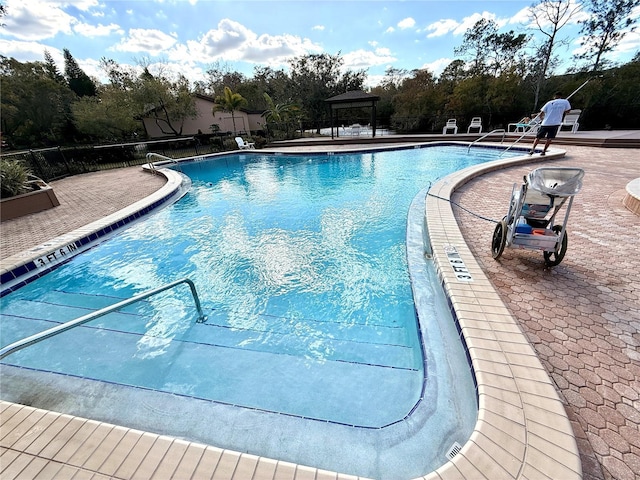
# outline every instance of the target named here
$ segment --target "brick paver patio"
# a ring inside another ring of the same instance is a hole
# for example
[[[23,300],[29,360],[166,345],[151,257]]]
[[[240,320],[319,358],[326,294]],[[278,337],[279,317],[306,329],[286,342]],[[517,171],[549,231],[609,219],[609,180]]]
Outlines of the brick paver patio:
[[[463,186],[455,195],[454,201],[476,213],[497,220],[506,215],[513,183],[521,184],[524,175],[539,166],[567,166],[584,168],[585,172],[583,188],[575,199],[567,226],[569,250],[561,264],[550,269],[545,268],[541,252],[507,248],[499,260],[493,260],[490,247],[494,224],[471,215],[460,209],[455,209],[464,236],[469,246],[512,313],[518,320],[561,393],[574,428],[581,454],[584,478],[588,480],[603,479],[631,480],[640,478],[640,280],[640,217],[627,210],[622,204],[626,184],[640,175],[637,150],[592,148],[569,146],[564,160],[514,167],[484,175]]]

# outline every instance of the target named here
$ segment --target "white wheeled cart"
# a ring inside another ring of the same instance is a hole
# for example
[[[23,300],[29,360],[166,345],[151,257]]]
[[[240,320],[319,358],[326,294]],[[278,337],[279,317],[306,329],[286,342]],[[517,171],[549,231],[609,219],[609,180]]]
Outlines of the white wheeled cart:
[[[506,246],[528,249],[542,250],[546,266],[557,266],[562,260],[566,252],[568,240],[566,225],[574,197],[581,189],[584,170],[577,168],[542,167],[534,170],[524,177],[524,183],[519,187],[514,183],[509,209],[506,216],[496,225],[492,240],[492,255],[495,260],[501,256]],[[566,203],[564,222],[556,224],[556,216]]]

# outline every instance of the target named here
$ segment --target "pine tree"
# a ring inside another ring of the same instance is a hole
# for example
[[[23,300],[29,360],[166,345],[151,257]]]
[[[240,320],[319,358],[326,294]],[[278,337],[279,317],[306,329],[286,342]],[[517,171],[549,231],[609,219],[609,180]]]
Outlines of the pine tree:
[[[97,89],[94,83],[90,78],[79,66],[68,49],[63,49],[63,52],[65,60],[65,75],[70,89],[80,97],[89,96],[96,96]]]
[[[59,70],[54,60],[49,51],[45,49],[44,53],[45,63],[44,67],[46,72],[49,77],[58,83],[62,85],[66,84],[64,76]]]

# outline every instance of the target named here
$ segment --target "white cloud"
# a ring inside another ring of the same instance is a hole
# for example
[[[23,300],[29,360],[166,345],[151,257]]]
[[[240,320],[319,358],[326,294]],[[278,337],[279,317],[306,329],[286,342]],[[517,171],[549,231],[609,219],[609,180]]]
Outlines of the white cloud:
[[[524,26],[531,23],[532,7],[528,6],[523,8],[510,17],[508,21],[509,24],[515,24]]]
[[[256,34],[239,23],[228,19],[223,19],[218,24],[218,28],[210,30],[202,37],[197,41],[192,41],[188,42],[189,50],[198,51],[202,54],[211,59],[215,59],[224,53],[229,53],[234,51],[238,51],[242,47],[258,39]],[[238,53],[231,57],[242,57]]]
[[[450,33],[456,36],[463,35],[466,31],[474,26],[481,19],[493,20],[498,26],[500,28],[508,24],[510,20],[502,18],[497,18],[495,14],[486,11],[481,13],[475,13],[469,16],[465,17],[460,21],[452,19],[442,19],[427,26],[425,30],[432,33],[427,34],[427,38],[440,37]]]
[[[436,76],[442,75],[443,70],[454,60],[449,58],[441,58],[431,62],[423,64],[422,69],[427,69],[431,72]]]
[[[19,57],[21,62],[33,62],[37,61],[44,62],[44,51],[48,51],[60,71],[63,72],[65,63],[63,52],[57,48],[36,42],[15,41],[0,39],[0,51],[5,52],[10,52],[10,56]],[[79,59],[74,57],[81,69],[91,77],[97,78],[104,80],[104,73],[100,67],[100,61],[97,59]]]
[[[8,15],[2,19],[6,25],[1,33],[10,35],[21,40],[42,40],[54,37],[59,34],[70,35],[77,33],[83,36],[89,37],[106,36],[116,32],[121,35],[124,33],[119,26],[113,23],[106,25],[93,25],[79,21],[78,19],[66,13],[64,9],[72,6],[82,11],[88,12],[95,7],[99,7],[98,1],[90,0],[59,2],[29,2],[9,0],[7,7]],[[104,17],[104,11],[94,11],[89,13],[94,17]]]
[[[242,51],[242,59],[246,61],[257,63],[274,63],[281,64],[291,57],[300,56],[312,52],[322,52],[322,48],[307,39],[303,39],[294,35],[281,35],[273,36],[264,34],[259,36],[256,40],[245,45]]]
[[[397,60],[387,48],[378,48],[373,51],[361,49],[350,52],[343,55],[344,63],[344,68],[349,69],[360,69],[390,63]]]
[[[87,37],[107,36],[115,33],[120,35],[124,35],[124,30],[121,29],[119,25],[114,24],[104,25],[100,24],[96,25],[91,25],[84,23],[79,23],[72,28],[75,32]]]
[[[397,23],[398,28],[402,29],[406,29],[414,27],[416,22],[413,18],[409,17],[408,17]]]
[[[96,59],[76,59],[76,61],[80,67],[86,74],[92,78],[95,78],[101,81],[105,81],[105,73],[100,66],[100,61]],[[61,68],[59,63],[56,61],[60,70],[63,71],[64,67]]]
[[[51,3],[44,8],[42,4],[36,4],[19,0],[11,0],[6,3],[7,9],[10,14],[2,18],[3,22],[6,26],[3,29],[3,34],[8,34],[21,40],[41,40],[53,37],[59,33],[71,34],[73,25],[78,23],[76,19],[64,12],[62,8],[63,4]]]
[[[312,27],[312,30],[323,31],[325,30],[325,26],[323,25],[314,25],[316,26]]]
[[[49,47],[38,42],[9,40],[0,39],[0,51],[2,51],[4,55],[20,59],[23,62],[44,61],[44,53],[45,49],[50,52],[58,64],[58,59],[64,62],[62,52],[55,48]],[[57,53],[59,58],[55,58]]]
[[[152,55],[156,55],[165,51],[172,47],[176,42],[175,38],[161,31],[153,29],[130,29],[127,37],[122,39],[120,42],[109,49],[112,50],[127,52],[146,52]]]
[[[368,75],[364,83],[365,88],[372,88],[380,85],[385,78],[385,75]]]
[[[635,31],[627,32],[619,44],[614,50],[614,54],[629,53],[634,53],[640,50],[640,32],[636,29]],[[638,16],[640,16],[640,12],[638,12]]]
[[[65,2],[66,6],[72,6],[82,11],[88,11],[92,8],[100,6],[98,0],[68,0]],[[51,2],[54,3],[62,3],[60,2]]]
[[[438,37],[443,36],[455,30],[459,26],[458,22],[452,19],[444,19],[433,23],[427,26],[426,29],[427,31],[432,32],[427,35],[428,38]]]
[[[393,33],[395,31],[394,27],[388,27],[385,31],[384,33]]]
[[[228,19],[223,19],[218,24],[217,28],[206,32],[200,39],[187,41],[186,45],[176,45],[169,53],[170,59],[178,61],[187,57],[194,58],[201,62],[212,62],[219,59],[223,59],[227,61],[245,61],[253,63],[267,63],[277,65],[285,64],[287,59],[313,52],[321,52],[322,48],[308,39],[289,34],[281,35],[258,35],[238,22]]]
[[[453,30],[454,35],[463,35],[469,29],[473,27],[476,23],[482,19],[490,20],[495,21],[499,28],[507,24],[508,19],[498,19],[495,14],[486,11],[481,13],[475,13],[469,16],[464,18],[457,28]]]

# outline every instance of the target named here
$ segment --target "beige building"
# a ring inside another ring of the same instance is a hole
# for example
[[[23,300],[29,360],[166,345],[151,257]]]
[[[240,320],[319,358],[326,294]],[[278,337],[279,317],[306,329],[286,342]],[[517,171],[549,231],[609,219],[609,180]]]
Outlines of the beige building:
[[[194,118],[187,118],[182,121],[182,130],[181,135],[188,136],[200,133],[207,134],[213,133],[211,129],[211,125],[218,125],[220,133],[228,132],[242,134],[244,135],[264,129],[264,119],[260,113],[238,110],[234,112],[235,122],[235,129],[231,113],[219,111],[214,114],[212,109],[215,102],[214,98],[198,94],[193,95],[195,99],[196,115]],[[163,130],[154,117],[147,117],[143,119],[144,127],[149,138],[157,138],[170,137],[174,136],[166,126]]]

